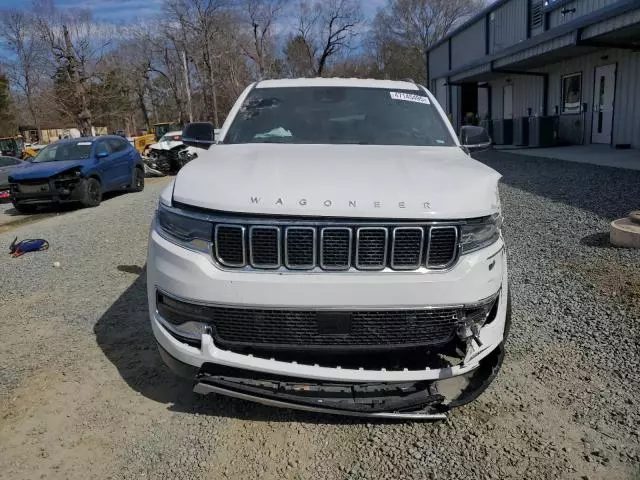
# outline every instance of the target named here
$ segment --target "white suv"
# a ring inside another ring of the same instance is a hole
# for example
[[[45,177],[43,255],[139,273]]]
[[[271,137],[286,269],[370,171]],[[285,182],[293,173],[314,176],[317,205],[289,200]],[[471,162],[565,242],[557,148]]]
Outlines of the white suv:
[[[201,147],[199,157],[186,165],[162,194],[150,234],[148,253],[148,298],[152,327],[164,361],[177,373],[194,379],[197,393],[218,393],[277,406],[350,415],[413,418],[443,418],[445,411],[474,399],[493,380],[501,365],[510,316],[510,308],[498,186],[499,174],[469,157],[468,148],[491,141],[481,128],[464,130],[471,145],[461,146],[441,107],[427,89],[410,82],[348,79],[263,80],[248,87],[233,106],[216,142],[211,124],[190,124],[183,132],[185,144]]]

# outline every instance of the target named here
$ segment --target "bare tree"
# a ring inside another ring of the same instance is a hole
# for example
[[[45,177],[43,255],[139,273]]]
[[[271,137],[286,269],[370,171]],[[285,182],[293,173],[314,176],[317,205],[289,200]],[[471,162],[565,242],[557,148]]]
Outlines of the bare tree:
[[[49,47],[50,59],[55,72],[58,89],[57,94],[68,98],[59,98],[57,103],[59,108],[73,115],[80,131],[86,136],[90,133],[92,124],[89,106],[89,88],[91,83],[95,78],[96,71],[101,62],[110,43],[110,39],[105,37],[97,29],[91,18],[90,11],[77,11],[71,14],[55,12],[44,14],[39,14],[36,23],[42,39]]]
[[[221,18],[218,14],[225,5],[224,0],[166,0],[165,9],[172,19],[176,19],[182,32],[189,32],[196,36],[204,50],[203,55],[204,64],[208,71],[208,80],[211,93],[213,120],[215,125],[219,126],[219,121],[214,64],[215,60],[214,45],[214,38],[219,28]],[[182,39],[186,42],[186,37]]]
[[[13,87],[18,89],[26,98],[26,103],[30,118],[38,131],[40,137],[40,118],[38,106],[35,98],[38,90],[42,83],[41,72],[45,58],[43,45],[34,28],[33,17],[29,12],[8,9],[0,12],[0,37],[4,49],[11,53],[13,58],[7,65],[7,75]]]
[[[300,59],[305,52],[309,62],[313,64],[316,76],[322,76],[331,58],[353,48],[355,39],[364,20],[360,2],[356,0],[330,0],[318,1],[312,4],[304,0],[299,4],[299,9],[295,34],[291,35],[287,47],[288,52]]]
[[[265,78],[265,74],[270,73],[274,58],[274,43],[273,34],[274,24],[282,13],[285,4],[285,0],[243,0],[239,7],[239,15],[243,24],[248,27],[249,33],[246,40],[241,38],[238,43],[241,49],[246,56],[255,63],[257,70],[259,79]]]
[[[422,77],[426,77],[427,52],[429,48],[455,28],[459,24],[478,11],[486,4],[485,0],[387,0],[386,6],[379,10],[374,20],[371,35],[371,40],[375,45],[379,56],[383,62],[388,64],[394,61],[397,67],[399,56],[405,58],[405,66],[417,61],[421,67]]]

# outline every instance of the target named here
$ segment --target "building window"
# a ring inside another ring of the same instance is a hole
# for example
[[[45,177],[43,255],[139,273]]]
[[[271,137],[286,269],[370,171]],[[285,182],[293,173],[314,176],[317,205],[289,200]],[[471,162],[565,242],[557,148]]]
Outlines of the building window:
[[[542,27],[543,23],[543,4],[542,0],[532,0],[531,5],[531,9],[530,26],[532,30]]]
[[[581,112],[582,96],[582,73],[568,75],[562,77],[562,114],[577,114]]]

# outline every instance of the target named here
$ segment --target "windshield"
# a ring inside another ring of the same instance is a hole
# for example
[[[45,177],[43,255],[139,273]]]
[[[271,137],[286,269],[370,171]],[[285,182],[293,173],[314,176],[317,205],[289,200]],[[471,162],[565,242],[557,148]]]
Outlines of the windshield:
[[[454,146],[454,141],[444,121],[424,91],[344,87],[294,87],[290,88],[276,88],[254,89],[245,100],[229,129],[223,143],[233,144],[241,143],[345,144],[440,146]]]
[[[49,145],[40,151],[32,161],[33,163],[37,163],[72,160],[80,160],[89,159],[91,154],[92,142],[88,141],[80,141],[76,142],[69,142],[57,143]]]
[[[159,142],[181,141],[182,137],[181,138],[181,134],[167,134],[160,138]]]

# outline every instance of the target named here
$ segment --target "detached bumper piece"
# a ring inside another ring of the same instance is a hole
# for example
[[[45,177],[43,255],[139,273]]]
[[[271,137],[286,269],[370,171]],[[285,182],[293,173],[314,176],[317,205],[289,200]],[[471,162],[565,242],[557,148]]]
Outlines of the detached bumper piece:
[[[475,400],[493,382],[501,367],[504,356],[504,342],[480,362],[479,367],[464,375],[440,380],[402,383],[364,383],[360,384],[333,382],[317,382],[303,378],[295,378],[262,373],[205,363],[196,376],[197,383],[193,391],[200,394],[215,393],[272,406],[328,414],[362,417],[421,420],[441,420],[446,418],[446,412]],[[449,389],[448,382],[458,383],[462,379],[465,385],[452,396],[442,394],[438,387]],[[168,364],[176,371],[175,366]]]
[[[321,413],[387,418],[397,418],[435,420],[445,419],[446,407],[441,406],[446,398],[437,392],[434,382],[359,384],[315,382],[306,379],[264,374],[212,364],[205,364],[200,371],[194,391],[201,394],[217,393],[267,405]]]

